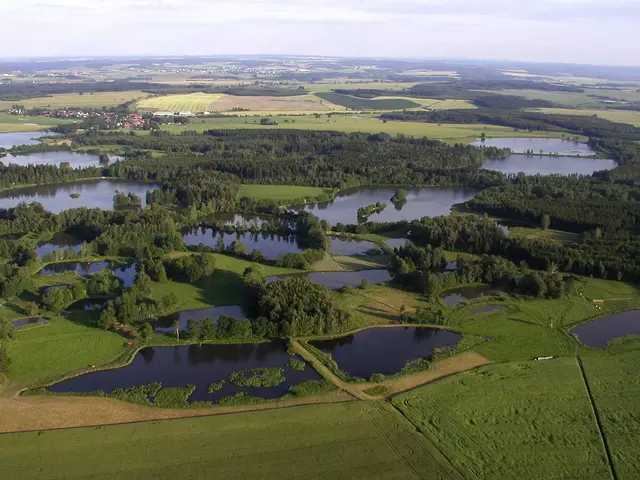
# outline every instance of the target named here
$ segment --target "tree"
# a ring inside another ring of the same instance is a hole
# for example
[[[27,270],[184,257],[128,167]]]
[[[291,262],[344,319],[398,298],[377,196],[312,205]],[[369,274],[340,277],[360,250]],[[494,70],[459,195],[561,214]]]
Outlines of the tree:
[[[145,343],[147,343],[152,336],[153,334],[153,329],[151,325],[147,321],[140,329],[139,333],[141,340]]]
[[[34,302],[28,302],[24,309],[24,311],[25,315],[30,316],[34,316],[37,314],[38,310],[37,304]]]
[[[203,340],[212,341],[216,339],[217,335],[217,326],[214,320],[209,317],[205,317],[202,322],[201,329],[201,336]]]
[[[100,317],[98,321],[98,326],[106,330],[112,329],[118,322],[116,315],[114,304],[110,303],[106,305],[106,306],[101,313]]]
[[[186,335],[187,339],[191,341],[195,341],[200,340],[201,336],[201,325],[199,321],[191,319],[190,318],[187,322]]]
[[[543,230],[547,230],[550,226],[551,222],[549,215],[545,214],[544,214],[541,219],[541,227]]]

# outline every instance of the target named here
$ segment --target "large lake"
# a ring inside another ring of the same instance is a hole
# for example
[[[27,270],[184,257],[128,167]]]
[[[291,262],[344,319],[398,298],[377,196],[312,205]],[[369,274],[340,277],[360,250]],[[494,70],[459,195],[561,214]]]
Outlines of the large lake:
[[[449,215],[453,205],[465,202],[474,197],[477,192],[473,189],[463,188],[405,188],[407,195],[407,202],[401,205],[394,205],[390,200],[398,188],[377,188],[360,188],[339,194],[331,203],[306,206],[304,210],[308,211],[315,215],[322,220],[327,220],[332,226],[338,223],[347,224],[358,224],[357,212],[359,208],[368,206],[379,202],[387,205],[386,209],[380,213],[371,215],[368,220],[376,222],[391,222],[417,219],[427,216],[431,217]]]
[[[101,390],[109,394],[118,388],[130,388],[159,381],[165,387],[182,387],[190,384],[196,387],[194,393],[189,397],[189,401],[208,401],[215,402],[221,398],[245,391],[248,395],[271,399],[281,397],[287,393],[289,387],[308,380],[320,380],[319,374],[307,365],[303,371],[297,371],[287,366],[288,360],[297,357],[287,354],[285,345],[279,343],[263,343],[257,344],[213,345],[198,345],[174,347],[150,347],[142,349],[135,357],[132,363],[121,368],[90,373],[49,386],[47,390],[60,393],[71,392],[89,392]],[[214,382],[226,380],[233,371],[260,367],[284,367],[285,382],[272,388],[253,387],[238,387],[226,381],[222,389],[212,394],[208,393],[209,386]]]
[[[393,327],[391,328],[372,328],[358,332],[354,334],[334,339],[313,341],[309,343],[324,352],[331,354],[341,370],[353,377],[367,378],[376,373],[388,375],[400,372],[407,363],[413,360],[432,357],[435,348],[450,347],[455,346],[463,336],[446,330],[418,327]]]
[[[614,339],[632,335],[636,335],[640,334],[640,310],[630,310],[632,311],[622,312],[603,317],[578,326],[572,329],[570,333],[575,334],[582,343],[593,348],[605,348],[608,342]]]
[[[90,153],[65,151],[52,151],[48,152],[43,152],[31,153],[27,155],[8,155],[0,159],[5,165],[14,164],[22,166],[33,165],[53,165],[58,166],[64,162],[68,162],[71,168],[79,168],[99,165],[99,155]],[[110,155],[110,162],[119,161],[122,157]]]
[[[89,180],[51,185],[45,185],[15,189],[0,192],[0,208],[7,208],[14,207],[22,202],[28,203],[35,202],[41,203],[45,209],[57,214],[64,210],[81,207],[107,209],[113,209],[113,198],[115,191],[119,190],[125,194],[133,193],[141,198],[143,207],[146,205],[146,192],[160,187],[159,185],[141,182],[116,179],[103,179],[99,180]],[[71,198],[70,194],[79,193],[80,198]]]
[[[474,146],[481,146],[501,148],[510,148],[513,153],[525,153],[531,151],[536,154],[572,155],[591,156],[597,153],[587,144],[565,139],[551,138],[489,138],[485,140],[478,140],[470,144]]]
[[[481,168],[501,172],[508,175],[522,172],[527,175],[534,175],[538,174],[545,175],[557,174],[568,175],[572,174],[591,175],[596,171],[605,170],[610,170],[617,167],[617,162],[609,159],[603,159],[579,157],[566,157],[544,156],[536,155],[532,156],[518,155],[511,155],[504,159],[491,159],[487,160],[483,163]]]

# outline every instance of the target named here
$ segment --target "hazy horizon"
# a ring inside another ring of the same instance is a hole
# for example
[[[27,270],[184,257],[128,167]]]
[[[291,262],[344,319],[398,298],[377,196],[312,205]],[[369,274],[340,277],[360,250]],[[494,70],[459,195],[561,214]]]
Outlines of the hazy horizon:
[[[531,0],[525,3],[508,0],[487,0],[482,3],[470,0],[234,0],[65,0],[7,0],[0,8],[6,38],[14,40],[0,46],[0,58],[83,57],[137,57],[243,55],[289,55],[372,58],[473,60],[625,66],[638,66],[640,3],[635,0],[611,0],[605,3],[595,0]],[[29,41],[19,41],[28,35]]]

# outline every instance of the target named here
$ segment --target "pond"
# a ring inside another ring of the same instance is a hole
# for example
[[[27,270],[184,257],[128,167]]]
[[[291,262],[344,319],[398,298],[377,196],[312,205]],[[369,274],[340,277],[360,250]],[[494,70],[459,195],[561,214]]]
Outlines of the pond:
[[[442,298],[445,305],[451,307],[461,303],[465,303],[486,296],[492,295],[496,291],[489,286],[484,285],[482,286],[470,286],[460,287],[455,289],[447,290],[442,293]]]
[[[21,145],[32,145],[41,143],[35,138],[49,134],[45,132],[35,131],[32,132],[18,132],[0,133],[0,148],[9,149],[14,146]]]
[[[39,275],[55,275],[64,273],[75,272],[80,276],[84,276],[99,272],[107,268],[112,268],[114,275],[122,281],[124,287],[132,287],[135,279],[136,269],[136,264],[128,265],[113,264],[105,261],[99,262],[62,262],[49,264],[38,272]]]
[[[631,310],[610,315],[606,317],[600,318],[578,326],[572,329],[570,333],[575,334],[582,343],[592,348],[605,348],[608,342],[614,339],[632,335],[640,334],[640,310]]]
[[[435,348],[454,347],[463,336],[450,331],[430,328],[416,327],[393,327],[391,328],[372,328],[358,332],[354,334],[334,339],[311,341],[309,343],[325,353],[329,353],[343,371],[353,377],[369,378],[374,373],[390,375],[400,372],[409,361],[432,357]]]
[[[57,213],[67,209],[83,207],[92,208],[113,209],[113,198],[115,191],[119,190],[125,194],[133,193],[141,198],[142,206],[146,206],[146,191],[157,189],[159,185],[135,181],[108,179],[89,180],[60,184],[21,188],[0,192],[0,208],[7,208],[14,207],[22,202],[40,202],[46,210]],[[77,198],[71,198],[70,195],[76,193],[81,195]]]
[[[379,202],[388,205],[381,213],[371,215],[368,220],[376,222],[392,222],[417,219],[427,216],[431,217],[449,215],[453,205],[465,202],[474,197],[477,192],[473,189],[463,188],[405,188],[407,195],[407,201],[403,204],[394,205],[390,200],[398,188],[375,187],[377,188],[361,188],[340,193],[331,203],[306,206],[304,210],[309,212],[332,225],[339,223],[346,224],[358,224],[357,212],[359,208],[368,206]]]
[[[365,271],[347,272],[315,272],[304,274],[296,274],[272,276],[266,278],[266,282],[269,283],[276,281],[280,281],[295,275],[301,275],[307,278],[314,283],[322,285],[332,290],[338,290],[346,286],[353,287],[359,287],[365,279],[372,285],[383,283],[392,279],[391,274],[386,270],[363,270]]]
[[[48,319],[44,318],[27,318],[11,321],[10,323],[13,328],[18,329],[27,327],[32,326],[44,324],[48,323]]]
[[[208,401],[215,402],[222,398],[244,391],[249,395],[272,399],[284,396],[290,386],[309,380],[319,380],[321,376],[313,369],[307,365],[303,371],[297,371],[287,366],[289,359],[300,358],[287,354],[285,344],[277,343],[260,343],[262,344],[198,345],[174,347],[148,347],[139,351],[131,364],[117,369],[93,372],[61,382],[47,388],[48,391],[60,393],[102,391],[109,393],[118,388],[130,388],[159,381],[164,387],[182,387],[190,384],[196,387],[188,401]],[[227,380],[232,372],[244,369],[250,369],[259,367],[277,367],[284,368],[285,382],[275,387],[238,387]],[[213,394],[207,393],[211,383],[226,380],[222,388]]]
[[[249,232],[242,234],[218,232],[210,228],[190,228],[182,231],[182,238],[187,246],[196,246],[201,243],[215,249],[219,238],[223,239],[225,248],[230,247],[233,242],[237,240],[241,242],[245,247],[247,253],[251,253],[254,249],[258,249],[268,259],[275,260],[279,255],[291,253],[297,253],[302,251],[298,245],[296,235],[285,236],[281,236],[270,234],[263,232],[254,234]]]
[[[216,321],[222,314],[242,321],[246,316],[246,310],[241,306],[221,306],[199,309],[181,311],[158,319],[154,324],[154,331],[157,333],[167,333],[171,334],[175,333],[174,321],[178,319],[179,325],[179,330],[185,330],[187,325],[188,320],[195,320],[201,322],[204,318],[209,317]]]
[[[581,143],[566,139],[550,138],[490,138],[485,140],[478,140],[470,144],[474,146],[481,146],[501,148],[510,148],[513,153],[524,153],[531,151],[536,154],[554,154],[567,156],[571,155],[592,156],[597,153],[586,143]]]
[[[47,242],[38,244],[35,250],[41,258],[45,255],[61,250],[70,250],[77,254],[80,250],[82,242],[66,232],[57,232]]]
[[[0,159],[0,161],[6,165],[13,164],[21,166],[34,165],[51,165],[58,166],[64,162],[68,162],[71,168],[80,168],[99,165],[99,155],[85,152],[73,152],[65,150],[60,151],[38,152],[25,155],[8,155]],[[110,163],[123,159],[122,157],[110,155]]]
[[[273,220],[273,217],[263,216],[247,213],[236,213],[220,212],[212,215],[209,217],[213,220],[224,223],[224,225],[241,226],[247,229],[254,227],[261,227],[266,222]]]
[[[361,255],[373,249],[381,250],[374,242],[360,240],[352,238],[331,236],[330,238],[331,244],[328,252],[333,255],[343,255],[347,256],[352,255]]]
[[[483,169],[491,170],[514,175],[521,172],[527,175],[549,175],[554,174],[569,175],[573,174],[588,175],[592,175],[594,171],[605,170],[610,170],[617,167],[617,161],[606,159],[569,157],[512,155],[504,159],[494,159],[486,160],[482,165]]]

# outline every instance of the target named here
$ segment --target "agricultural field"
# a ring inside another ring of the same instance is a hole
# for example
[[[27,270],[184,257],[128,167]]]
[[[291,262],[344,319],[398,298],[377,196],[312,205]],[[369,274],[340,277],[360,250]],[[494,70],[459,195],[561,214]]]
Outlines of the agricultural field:
[[[141,111],[164,111],[175,112],[182,111],[195,113],[202,112],[234,112],[242,115],[253,114],[288,114],[300,112],[326,112],[344,110],[344,108],[322,100],[314,95],[303,95],[291,97],[259,96],[239,96],[224,94],[191,93],[193,94],[168,95],[149,98],[138,102],[137,109]]]
[[[308,198],[317,197],[321,195],[331,193],[330,189],[318,187],[291,186],[279,185],[246,185],[241,185],[238,195],[240,197],[250,197],[258,199],[263,199],[285,201],[290,201],[303,198]]]
[[[6,113],[0,113],[0,133],[24,132],[44,130],[60,124],[71,123],[74,121],[70,120],[36,116],[13,115]]]
[[[579,367],[574,358],[560,358],[550,361],[513,362],[487,366],[442,379],[433,384],[395,397],[392,402],[425,436],[431,440],[466,478],[506,479],[577,478],[599,480],[613,478],[602,440]]]
[[[372,99],[376,101],[381,100],[388,100],[401,99],[417,103],[428,110],[440,110],[463,109],[473,109],[478,108],[467,100],[460,100],[452,99],[442,100],[411,97],[391,96],[382,96]]]
[[[613,89],[587,89],[583,92],[568,92],[554,91],[532,90],[523,89],[523,90],[510,89],[504,90],[485,90],[486,93],[500,94],[524,97],[528,99],[535,99],[546,100],[561,105],[591,109],[615,108],[615,104],[611,105],[603,104],[598,97],[606,97],[609,99],[616,99],[620,101],[640,101],[640,93],[631,90]]]
[[[52,108],[79,107],[98,108],[115,106],[138,99],[145,98],[148,94],[141,91],[124,91],[122,92],[99,92],[80,94],[58,94],[50,96],[33,98],[16,101],[0,101],[0,110],[4,109],[8,109],[17,104],[21,105],[28,109],[33,108]]]
[[[530,133],[523,130],[515,132],[513,128],[480,124],[442,124],[418,122],[381,121],[374,115],[355,114],[351,115],[342,114],[329,116],[323,115],[318,118],[314,116],[275,116],[271,118],[279,124],[275,125],[260,125],[261,117],[257,116],[249,117],[199,118],[193,120],[186,126],[175,125],[163,126],[162,128],[176,134],[186,130],[201,132],[212,128],[229,129],[245,129],[249,128],[268,129],[288,129],[305,130],[354,132],[399,134],[416,137],[425,137],[441,140],[452,143],[468,143],[476,141],[484,132],[487,138],[498,137],[521,137],[560,138],[562,134],[557,132],[541,133]]]
[[[389,406],[379,403],[349,403],[306,406],[279,410],[100,427],[0,435],[0,468],[5,478],[133,478],[146,479],[203,478],[203,472],[215,472],[215,477],[221,479],[258,479],[267,478],[344,479],[351,478],[384,479],[462,479],[452,467],[426,439],[416,432],[406,420]]]
[[[422,105],[412,99],[398,97],[385,97],[385,99],[373,98],[375,99],[367,99],[336,93],[317,93],[318,97],[334,104],[340,105],[348,109],[355,110],[386,110],[407,109],[417,108]]]
[[[559,114],[567,115],[596,116],[614,122],[623,123],[627,123],[640,128],[640,111],[608,109],[572,109],[550,108],[542,108],[534,110],[550,115]]]
[[[338,79],[334,82],[322,83],[307,83],[302,85],[308,90],[313,93],[332,92],[336,89],[377,89],[399,91],[406,90],[416,85],[416,82],[363,82],[349,81],[346,79]]]

